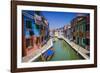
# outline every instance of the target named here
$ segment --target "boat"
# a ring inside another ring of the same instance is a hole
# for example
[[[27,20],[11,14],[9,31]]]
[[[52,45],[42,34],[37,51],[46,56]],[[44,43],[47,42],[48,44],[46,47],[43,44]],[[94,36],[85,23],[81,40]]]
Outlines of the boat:
[[[47,61],[51,60],[55,52],[54,53],[54,48],[52,48],[48,49],[45,53],[44,52],[41,56],[42,61]]]

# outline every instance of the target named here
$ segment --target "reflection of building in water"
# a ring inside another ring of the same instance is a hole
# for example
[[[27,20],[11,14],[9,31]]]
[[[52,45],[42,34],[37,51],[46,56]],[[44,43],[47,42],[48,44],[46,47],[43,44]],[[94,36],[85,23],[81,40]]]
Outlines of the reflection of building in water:
[[[22,13],[22,17],[23,31],[23,45],[22,52],[22,56],[25,56],[29,54],[33,51],[35,50],[33,49],[40,49],[46,42],[47,39],[48,41],[49,33],[49,24],[47,20],[46,21],[45,17],[42,16],[41,12],[37,11],[31,11],[23,10]]]

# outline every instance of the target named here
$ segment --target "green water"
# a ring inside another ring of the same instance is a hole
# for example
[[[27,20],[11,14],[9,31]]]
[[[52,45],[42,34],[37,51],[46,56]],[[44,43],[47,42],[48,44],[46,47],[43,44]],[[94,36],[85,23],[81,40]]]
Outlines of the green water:
[[[55,53],[51,60],[52,61],[66,60],[76,60],[83,59],[70,45],[63,40],[57,39],[56,40],[54,43],[54,47],[53,45]]]

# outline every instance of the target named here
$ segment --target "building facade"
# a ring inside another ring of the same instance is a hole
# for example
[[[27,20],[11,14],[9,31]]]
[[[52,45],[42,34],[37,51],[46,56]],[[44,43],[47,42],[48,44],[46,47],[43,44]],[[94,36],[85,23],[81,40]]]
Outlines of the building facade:
[[[72,31],[73,37],[73,41],[84,48],[88,49],[89,51],[90,41],[90,31],[89,27],[90,29],[89,15],[84,15],[86,16],[78,16],[71,21],[71,25],[72,29],[73,33]]]
[[[72,28],[70,24],[69,24],[65,26],[64,27],[64,36],[71,41],[72,39]]]
[[[22,47],[23,45],[22,50],[22,55],[23,57],[33,52],[35,48],[36,49],[41,49],[41,47],[45,44],[49,37],[48,33],[49,35],[49,24],[47,20],[46,21],[45,17],[42,16],[41,12],[37,11],[24,11],[26,10],[22,11],[22,18],[23,32],[23,40]]]

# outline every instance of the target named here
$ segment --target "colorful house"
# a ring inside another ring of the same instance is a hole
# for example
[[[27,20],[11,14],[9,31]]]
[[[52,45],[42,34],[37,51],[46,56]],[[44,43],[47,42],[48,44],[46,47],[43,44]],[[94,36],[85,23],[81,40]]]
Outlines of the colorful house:
[[[33,52],[35,48],[36,49],[41,49],[41,45],[42,47],[44,45],[44,41],[48,41],[47,40],[49,36],[48,33],[49,35],[49,24],[47,20],[40,14],[42,13],[38,11],[34,11],[24,10],[22,12],[22,18],[23,32],[23,40],[22,47],[23,45],[22,50],[22,55],[23,57]]]
[[[89,26],[90,28],[89,24],[90,25],[89,19],[89,15],[85,15],[83,16],[78,16],[71,21],[71,24],[73,32],[72,31],[73,35],[73,41],[78,44],[84,48],[88,49],[89,51],[89,47],[90,43],[89,45],[90,41],[90,36],[89,38],[90,31]]]
[[[33,30],[33,26],[35,22],[32,15],[28,13],[31,13],[29,12],[33,13],[35,12],[27,11],[22,11],[22,24],[23,28],[22,31],[23,29],[22,35],[23,33],[23,36],[22,40],[23,38],[22,47],[22,56],[25,56],[30,53],[30,51],[34,50],[33,49],[33,42],[34,44],[33,39],[34,31]]]

